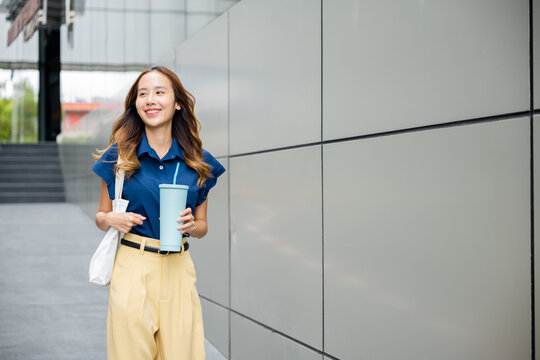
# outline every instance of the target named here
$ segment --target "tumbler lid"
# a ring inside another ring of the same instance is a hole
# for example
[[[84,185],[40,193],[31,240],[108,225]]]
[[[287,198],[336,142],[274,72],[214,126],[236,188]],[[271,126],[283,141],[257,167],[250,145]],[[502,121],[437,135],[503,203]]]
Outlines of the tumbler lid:
[[[182,189],[189,190],[189,186],[185,185],[166,184],[159,184],[159,188],[172,189]]]

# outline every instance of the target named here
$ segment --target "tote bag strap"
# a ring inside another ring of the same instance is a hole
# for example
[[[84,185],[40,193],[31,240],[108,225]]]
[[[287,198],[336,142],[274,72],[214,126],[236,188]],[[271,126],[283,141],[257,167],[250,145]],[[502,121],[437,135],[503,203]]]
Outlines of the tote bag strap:
[[[124,171],[120,169],[116,171],[115,182],[115,199],[121,199],[122,197],[122,193],[124,181]],[[122,163],[120,158],[118,158],[118,159],[118,164]]]

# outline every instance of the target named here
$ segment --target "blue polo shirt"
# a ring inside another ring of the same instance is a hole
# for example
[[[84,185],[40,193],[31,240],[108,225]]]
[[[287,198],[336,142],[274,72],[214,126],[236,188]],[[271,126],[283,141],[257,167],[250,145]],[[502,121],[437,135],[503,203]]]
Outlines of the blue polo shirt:
[[[150,147],[145,132],[138,147],[137,154],[141,167],[129,177],[125,176],[122,198],[130,201],[126,211],[140,214],[146,217],[142,225],[133,226],[131,232],[138,235],[158,239],[160,238],[159,216],[159,184],[172,184],[177,164],[180,163],[176,184],[189,186],[187,205],[194,212],[195,208],[206,200],[209,191],[216,183],[219,176],[225,172],[225,168],[208,152],[203,149],[203,160],[211,166],[210,172],[214,177],[207,178],[202,186],[197,186],[198,175],[196,171],[186,165],[182,149],[174,138],[168,152],[161,160],[155,151]],[[91,169],[106,182],[110,198],[114,200],[115,180],[114,167],[118,159],[117,145],[115,142],[102,156]]]

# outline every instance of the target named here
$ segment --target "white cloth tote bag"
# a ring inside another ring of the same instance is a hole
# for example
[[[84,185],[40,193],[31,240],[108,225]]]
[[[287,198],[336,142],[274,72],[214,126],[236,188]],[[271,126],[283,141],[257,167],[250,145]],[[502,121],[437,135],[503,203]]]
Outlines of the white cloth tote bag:
[[[115,228],[111,227],[107,232],[96,250],[90,262],[89,271],[89,282],[104,286],[109,285],[111,278],[116,254],[119,241],[123,236],[125,234],[119,232]],[[112,202],[113,212],[118,213],[122,213],[126,211],[129,201],[121,198],[124,181],[124,174],[123,170],[118,170],[116,174],[115,185],[115,198]]]

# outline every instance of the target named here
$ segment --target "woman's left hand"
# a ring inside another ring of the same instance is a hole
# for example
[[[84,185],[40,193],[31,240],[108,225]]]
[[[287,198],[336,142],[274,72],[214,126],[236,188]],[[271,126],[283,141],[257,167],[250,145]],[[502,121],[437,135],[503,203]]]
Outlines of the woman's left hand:
[[[183,225],[179,226],[178,230],[182,231],[182,234],[189,233],[196,229],[195,217],[192,214],[192,210],[188,207],[180,213],[180,218],[178,218],[177,222],[183,222]]]

